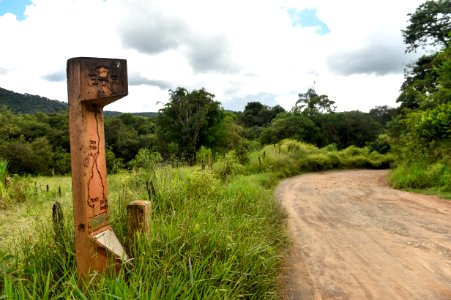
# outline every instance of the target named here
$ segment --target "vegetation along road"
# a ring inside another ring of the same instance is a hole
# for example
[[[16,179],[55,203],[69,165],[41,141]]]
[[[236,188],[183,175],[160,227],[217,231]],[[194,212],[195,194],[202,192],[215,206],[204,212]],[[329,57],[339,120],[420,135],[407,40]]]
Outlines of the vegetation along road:
[[[359,170],[357,171],[327,172],[304,175],[285,180],[277,187],[276,194],[289,215],[288,228],[293,241],[289,257],[286,262],[282,279],[285,299],[451,299],[451,201],[431,196],[421,195],[395,190],[387,186],[385,179],[387,171]]]

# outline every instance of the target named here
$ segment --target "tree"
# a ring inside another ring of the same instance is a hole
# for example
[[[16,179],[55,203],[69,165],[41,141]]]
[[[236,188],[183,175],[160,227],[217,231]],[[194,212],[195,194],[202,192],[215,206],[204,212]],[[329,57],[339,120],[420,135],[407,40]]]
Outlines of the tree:
[[[152,119],[148,117],[138,116],[130,114],[119,114],[121,115],[105,118],[105,134],[106,144],[118,159],[122,159],[126,163],[133,159],[141,148],[146,148],[157,152],[159,144],[156,134],[156,125]]]
[[[362,147],[371,142],[377,137],[377,135],[383,132],[383,125],[374,119],[370,114],[358,111],[350,111],[346,112],[342,112],[316,115],[312,118],[315,124],[319,129],[318,138],[313,142],[319,147],[323,147],[334,143],[338,149],[344,149],[351,145]]]
[[[240,119],[245,127],[249,128],[255,126],[264,127],[268,126],[275,117],[280,113],[285,112],[285,110],[279,104],[271,108],[257,101],[258,102],[248,102],[244,109],[243,113]]]
[[[420,57],[417,61],[408,67],[405,73],[405,80],[401,87],[401,93],[396,101],[401,103],[401,109],[415,109],[419,107],[426,95],[433,93],[437,90],[439,77],[438,70],[441,60],[436,52],[435,54]]]
[[[377,106],[372,109],[369,111],[369,115],[376,121],[382,125],[382,126],[386,126],[388,122],[392,120],[397,114],[397,110],[396,108],[392,108],[386,105],[382,105],[384,106]]]
[[[204,89],[190,91],[180,87],[175,90],[169,90],[170,98],[168,103],[160,110],[160,114],[157,118],[161,137],[168,143],[176,143],[179,147],[182,156],[191,164],[195,163],[196,159],[196,153],[202,144],[208,147],[214,146],[222,137],[217,133],[224,132],[223,126],[224,113],[219,102],[214,100],[214,95],[208,92]]]
[[[298,94],[299,99],[297,100],[293,109],[296,113],[302,111],[309,115],[317,113],[330,113],[335,111],[336,107],[334,106],[335,102],[329,99],[327,95],[318,95],[313,88],[309,88],[306,93],[302,94],[302,93]]]
[[[261,136],[261,142],[264,144],[276,143],[281,140],[288,138],[292,138],[297,140],[311,143],[315,140],[319,133],[319,130],[312,121],[312,120],[303,114],[295,113],[282,113],[277,116],[273,121],[269,127],[263,129]]]
[[[406,52],[414,52],[420,47],[424,48],[427,45],[446,47],[449,45],[451,26],[451,22],[450,18],[451,14],[451,2],[448,0],[439,0],[435,1],[429,0],[419,6],[413,14],[408,14],[410,23],[405,30],[402,30],[404,41],[407,46]]]
[[[433,54],[421,57],[411,68],[402,87],[402,92],[398,100],[401,104],[402,112],[390,126],[394,149],[400,162],[415,163],[425,163],[430,164],[437,163],[451,165],[451,113],[451,52],[449,41],[451,28],[450,24],[451,4],[449,0],[441,0],[437,1],[427,1],[418,7],[415,13],[411,15],[410,24],[403,33],[407,47],[407,52],[415,51],[418,47],[427,45],[442,46]]]

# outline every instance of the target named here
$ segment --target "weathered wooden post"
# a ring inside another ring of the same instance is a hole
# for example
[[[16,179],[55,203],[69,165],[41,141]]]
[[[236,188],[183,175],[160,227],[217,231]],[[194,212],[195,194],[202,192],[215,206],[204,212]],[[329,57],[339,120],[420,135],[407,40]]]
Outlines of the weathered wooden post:
[[[127,205],[128,225],[128,233],[131,238],[133,238],[135,234],[140,233],[145,236],[150,241],[151,229],[150,223],[151,209],[151,202],[143,200],[136,200],[131,202]]]
[[[102,272],[110,266],[117,267],[117,263],[121,260],[127,260],[127,256],[123,248],[109,224],[108,198],[105,148],[103,107],[127,95],[128,91],[126,60],[118,59],[92,58],[80,57],[67,60],[67,73],[71,159],[74,218],[76,249],[76,260],[78,273],[81,278],[85,277],[92,272]]]

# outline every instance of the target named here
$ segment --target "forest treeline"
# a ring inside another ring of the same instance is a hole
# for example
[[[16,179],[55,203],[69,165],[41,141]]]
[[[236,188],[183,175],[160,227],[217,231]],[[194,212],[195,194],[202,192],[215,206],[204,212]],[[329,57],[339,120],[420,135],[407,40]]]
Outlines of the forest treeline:
[[[211,151],[213,157],[233,151],[244,160],[248,151],[289,138],[312,144],[320,148],[327,146],[343,149],[352,145],[384,153],[391,151],[395,156],[396,171],[392,177],[393,182],[400,187],[426,187],[434,182],[449,186],[451,181],[451,90],[450,9],[449,0],[423,2],[410,16],[410,23],[403,32],[407,52],[413,52],[426,47],[426,53],[406,68],[404,82],[400,88],[399,107],[377,106],[367,113],[358,111],[336,112],[333,100],[326,95],[320,95],[312,88],[298,95],[298,99],[293,99],[293,107],[288,111],[278,105],[271,107],[263,104],[256,99],[250,99],[242,112],[226,111],[212,93],[204,89],[190,90],[181,87],[169,91],[169,100],[154,118],[128,114],[122,114],[106,117],[105,124],[108,170],[113,172],[136,165],[139,152],[142,148],[171,164],[185,163],[192,165],[198,161],[197,154],[201,149]],[[0,110],[0,158],[8,161],[10,173],[29,174],[66,174],[70,172],[68,119],[66,111],[54,113],[16,114],[3,106]]]
[[[344,112],[322,111],[323,107],[302,108],[298,105],[288,112],[280,106],[269,107],[257,101],[249,102],[243,112],[235,112],[225,111],[211,93],[203,89],[190,91],[182,87],[170,92],[170,100],[155,118],[129,114],[121,114],[105,118],[105,131],[109,172],[114,172],[126,168],[132,168],[140,148],[157,153],[169,163],[183,163],[192,164],[196,162],[196,155],[202,146],[217,156],[223,155],[229,151],[246,152],[257,149],[267,144],[275,144],[284,139],[291,138],[321,147],[332,144],[338,149],[343,149],[351,145],[362,147],[368,145],[383,153],[387,151],[389,146],[374,143],[377,136],[383,132],[388,121],[396,114],[396,110],[385,106],[377,107],[366,113],[358,111]],[[41,175],[66,174],[70,172],[70,149],[67,111],[55,113],[16,114],[5,107],[0,107],[0,157],[8,162],[9,172],[13,174],[37,174]],[[320,97],[313,90],[309,90],[305,100],[309,103]]]

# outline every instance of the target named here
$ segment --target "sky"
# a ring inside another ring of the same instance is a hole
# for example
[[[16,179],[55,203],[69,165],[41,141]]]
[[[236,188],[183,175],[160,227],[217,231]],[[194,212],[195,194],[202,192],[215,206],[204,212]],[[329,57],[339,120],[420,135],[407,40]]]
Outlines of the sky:
[[[98,57],[127,59],[129,95],[107,106],[106,109],[124,112],[139,112],[158,111],[169,99],[169,90],[183,87],[189,90],[204,88],[215,96],[226,110],[242,111],[248,102],[257,101],[270,106],[280,105],[289,111],[294,105],[300,94],[313,87],[318,94],[325,94],[334,101],[338,111],[360,110],[365,111],[380,105],[397,106],[396,100],[404,77],[403,73],[407,64],[413,62],[420,54],[406,54],[401,31],[408,25],[408,13],[412,13],[424,0],[233,0],[23,0],[0,0],[0,87],[20,93],[27,93],[67,102],[66,63],[70,57]]]

